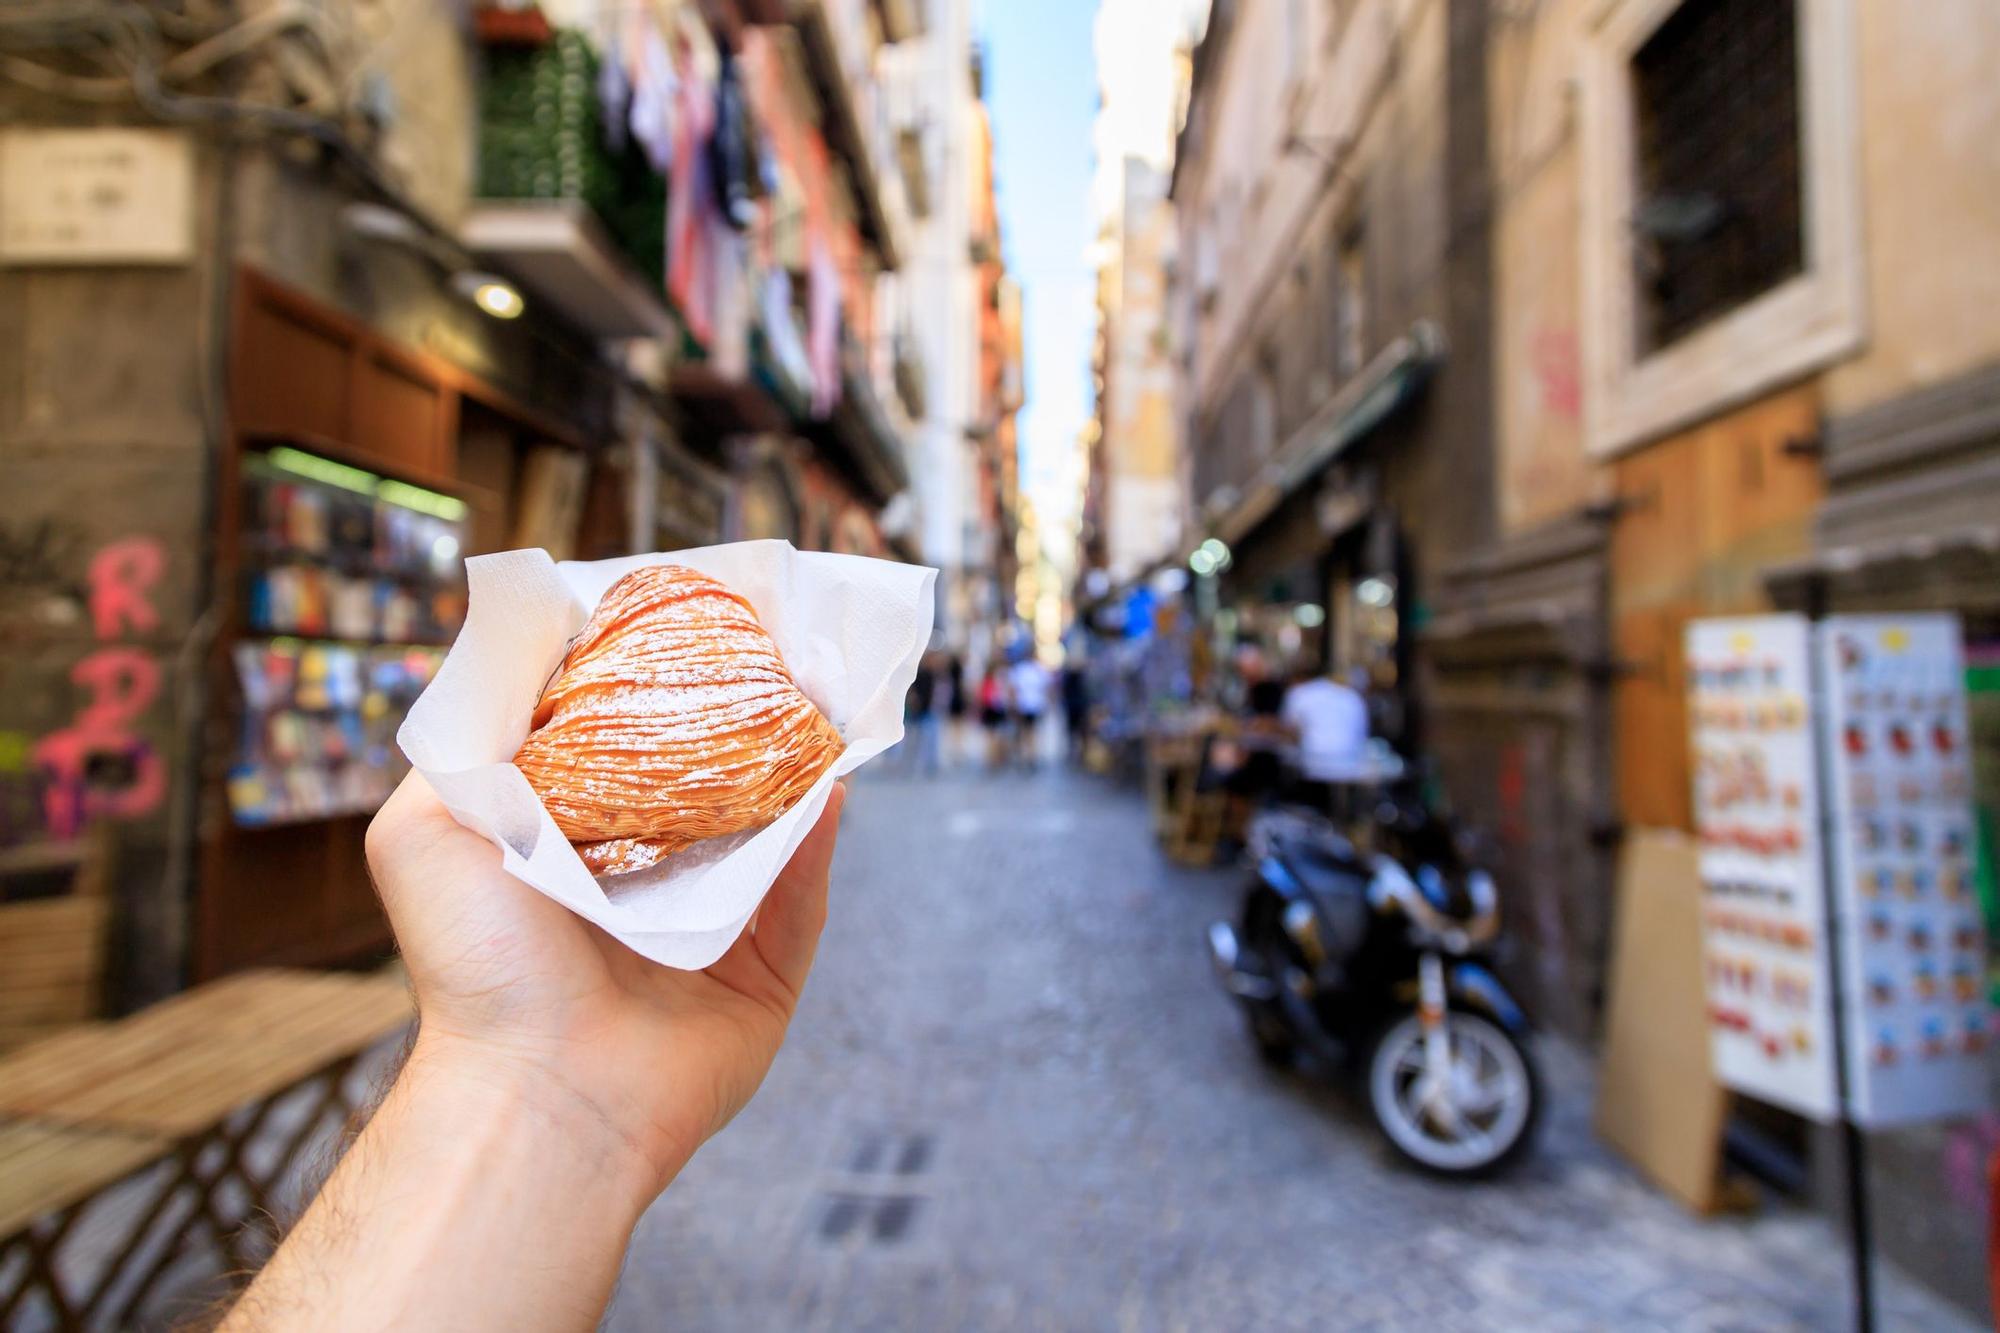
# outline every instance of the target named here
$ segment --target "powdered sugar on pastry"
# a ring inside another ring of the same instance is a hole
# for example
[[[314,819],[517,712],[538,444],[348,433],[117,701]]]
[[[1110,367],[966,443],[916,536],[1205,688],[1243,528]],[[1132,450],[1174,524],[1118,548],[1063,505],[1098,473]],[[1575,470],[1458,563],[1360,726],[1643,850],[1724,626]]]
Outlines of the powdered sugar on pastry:
[[[606,593],[540,697],[532,731],[514,760],[593,873],[614,875],[644,868],[694,842],[765,825],[803,796],[842,752],[841,736],[799,689],[749,604],[718,581],[683,566],[653,565],[629,573]]]

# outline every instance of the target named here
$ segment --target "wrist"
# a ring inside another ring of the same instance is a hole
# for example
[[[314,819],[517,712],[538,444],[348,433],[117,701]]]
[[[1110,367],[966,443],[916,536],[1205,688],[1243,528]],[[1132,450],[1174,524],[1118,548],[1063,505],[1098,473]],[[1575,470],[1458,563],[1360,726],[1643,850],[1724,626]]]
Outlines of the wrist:
[[[453,1131],[470,1126],[531,1139],[536,1151],[575,1176],[578,1187],[593,1191],[593,1197],[620,1208],[633,1224],[685,1163],[685,1155],[657,1143],[632,1116],[620,1114],[614,1100],[590,1086],[584,1072],[542,1052],[513,1049],[501,1043],[422,1028],[392,1095],[406,1094]]]

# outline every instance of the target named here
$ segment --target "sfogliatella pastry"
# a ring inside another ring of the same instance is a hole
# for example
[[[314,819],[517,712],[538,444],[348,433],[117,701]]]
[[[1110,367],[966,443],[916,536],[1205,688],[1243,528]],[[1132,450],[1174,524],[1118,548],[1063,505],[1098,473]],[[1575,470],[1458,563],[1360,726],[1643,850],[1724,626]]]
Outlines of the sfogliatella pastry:
[[[842,737],[797,686],[751,606],[723,584],[684,565],[652,565],[625,575],[606,593],[540,697],[527,739],[513,760],[593,873],[616,874],[642,869],[697,841],[764,826],[801,799],[842,752]]]

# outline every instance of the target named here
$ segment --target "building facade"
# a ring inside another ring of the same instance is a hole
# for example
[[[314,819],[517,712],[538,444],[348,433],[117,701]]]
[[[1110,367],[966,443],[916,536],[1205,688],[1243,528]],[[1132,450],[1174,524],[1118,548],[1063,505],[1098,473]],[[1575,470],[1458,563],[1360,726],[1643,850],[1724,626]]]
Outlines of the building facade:
[[[1127,583],[1158,562],[1178,558],[1186,518],[1167,293],[1174,262],[1175,219],[1166,197],[1169,174],[1138,156],[1126,156],[1119,165],[1117,207],[1100,226],[1095,361],[1097,404],[1089,459],[1083,542],[1089,569],[1101,570],[1111,586]]]
[[[885,64],[885,90],[892,112],[896,157],[911,215],[909,259],[895,279],[894,374],[906,391],[914,461],[910,528],[913,546],[925,562],[939,568],[938,646],[983,660],[1007,611],[998,594],[1001,513],[994,482],[1011,415],[995,395],[1004,346],[995,342],[996,288],[1005,278],[992,166],[992,129],[984,98],[981,56],[974,47],[970,0],[942,0],[926,6],[921,32],[892,50]]]
[[[1459,749],[1439,720],[1449,703],[1430,638],[1451,584],[1448,571],[1494,532],[1487,325],[1489,299],[1483,58],[1488,5],[1447,0],[1381,0],[1339,5],[1253,0],[1215,5],[1194,62],[1170,191],[1178,227],[1175,306],[1179,407],[1197,539],[1220,543],[1194,564],[1214,584],[1218,636],[1257,640],[1281,658],[1312,652],[1344,676],[1365,682],[1380,733],[1407,751],[1436,757],[1448,787],[1478,752]]]
[[[1468,562],[1465,622],[1490,621],[1487,676],[1521,673],[1532,658],[1505,652],[1506,624],[1539,618],[1548,695],[1569,699],[1570,733],[1593,727],[1561,779],[1601,792],[1606,827],[1692,828],[1682,629],[1693,617],[1759,611],[1955,610],[1965,624],[1983,823],[1992,827],[2000,725],[1986,681],[2000,655],[2000,436],[1993,412],[1999,378],[2000,166],[1983,147],[2000,125],[2000,104],[1983,72],[2000,51],[2000,13],[1973,1],[1897,7],[1850,0],[1623,0],[1504,7],[1492,20],[1488,72],[1494,192],[1494,408],[1499,534]],[[1981,1192],[1931,1188],[1989,1130],[1960,1123],[1874,1136],[1882,1244],[1901,1262],[1974,1310],[1985,1310]],[[1591,936],[1549,933],[1534,941],[1549,974],[1589,987],[1603,956]],[[1790,1135],[1832,1195],[1835,1145],[1794,1125]],[[1583,889],[1608,903],[1608,866]]]

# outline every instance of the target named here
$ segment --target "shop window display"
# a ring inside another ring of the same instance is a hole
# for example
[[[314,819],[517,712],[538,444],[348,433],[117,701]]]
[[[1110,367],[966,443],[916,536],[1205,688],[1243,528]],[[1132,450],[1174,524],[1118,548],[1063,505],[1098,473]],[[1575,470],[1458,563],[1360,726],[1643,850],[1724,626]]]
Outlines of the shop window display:
[[[228,787],[236,823],[250,827],[368,813],[384,799],[407,767],[393,741],[403,715],[434,674],[464,613],[464,502],[298,450],[281,447],[246,459],[243,488],[241,623],[245,631],[230,653],[243,705]]]

